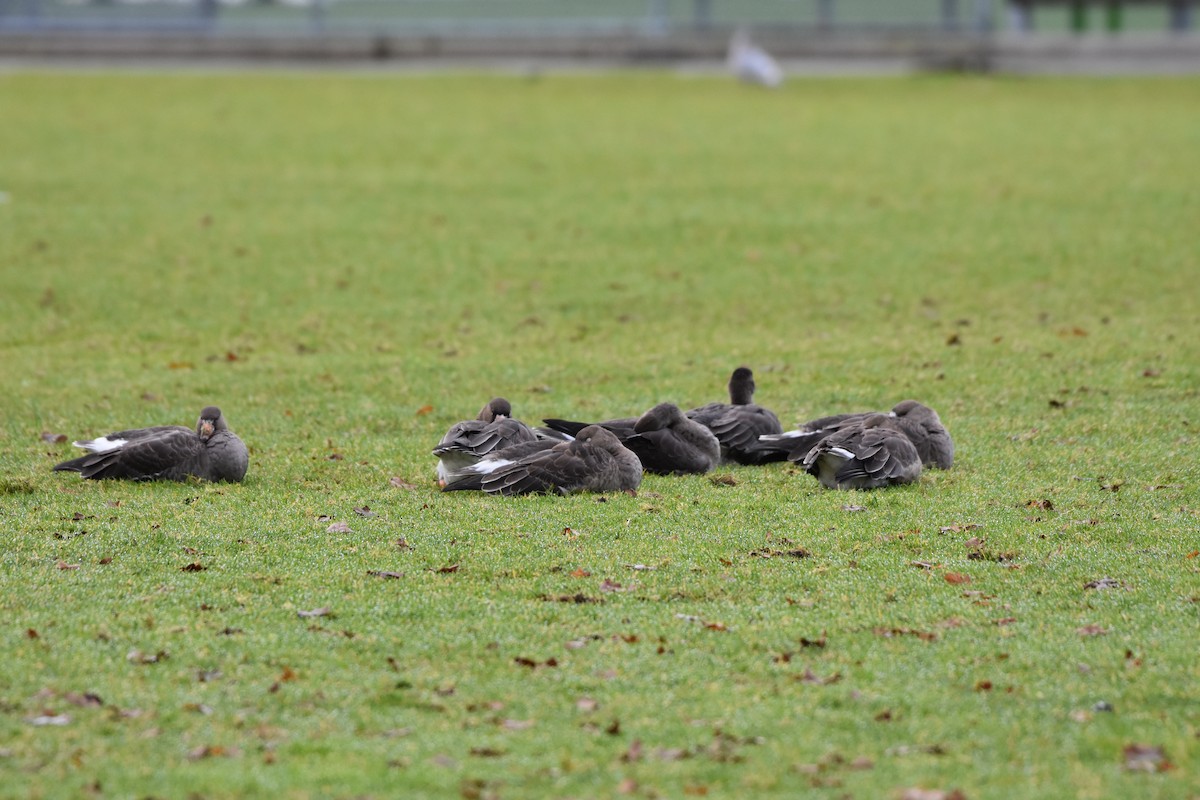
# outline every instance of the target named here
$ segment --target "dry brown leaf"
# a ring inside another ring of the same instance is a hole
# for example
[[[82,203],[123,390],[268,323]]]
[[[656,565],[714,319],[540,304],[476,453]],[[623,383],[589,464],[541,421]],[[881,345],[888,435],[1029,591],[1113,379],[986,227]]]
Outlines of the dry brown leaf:
[[[955,789],[948,791],[936,789],[927,789],[916,787],[912,787],[904,790],[899,796],[899,800],[967,800],[966,796],[961,790]]]
[[[1161,772],[1174,768],[1172,764],[1167,760],[1164,749],[1159,746],[1137,743],[1133,743],[1125,746],[1122,751],[1125,768],[1132,771]]]
[[[304,618],[309,618],[331,616],[332,612],[330,608],[326,607],[321,607],[311,610],[297,610],[297,616]]]
[[[347,533],[351,532],[350,526],[344,520],[330,524],[326,529],[326,533]]]
[[[960,573],[948,572],[943,575],[945,582],[952,584],[963,584],[970,583],[971,579],[969,575]]]
[[[1094,623],[1078,628],[1077,633],[1082,636],[1095,636],[1106,635],[1109,631],[1102,626]]]

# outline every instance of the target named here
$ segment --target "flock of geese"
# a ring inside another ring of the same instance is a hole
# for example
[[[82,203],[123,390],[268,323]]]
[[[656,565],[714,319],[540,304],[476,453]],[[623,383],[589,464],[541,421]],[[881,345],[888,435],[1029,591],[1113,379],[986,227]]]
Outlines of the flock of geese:
[[[886,412],[857,412],[821,417],[785,433],[775,413],[753,402],[755,383],[751,369],[739,366],[728,381],[729,402],[714,402],[685,412],[673,403],[660,403],[641,415],[592,423],[549,418],[536,428],[514,418],[510,402],[503,398],[490,399],[475,419],[453,424],[432,452],[438,457],[437,476],[443,491],[475,490],[497,495],[632,491],[639,487],[644,472],[669,475],[705,473],[727,462],[752,465],[783,461],[797,462],[826,488],[867,490],[917,481],[925,467],[948,469],[953,464],[954,444],[934,409],[907,399]],[[211,405],[202,411],[195,428],[163,426],[114,432],[98,438],[74,443],[89,454],[57,464],[54,471],[76,471],[85,479],[242,481],[250,463],[245,443],[231,431],[220,409]]]
[[[639,416],[591,423],[548,418],[536,429],[512,417],[511,403],[500,397],[487,402],[476,418],[453,425],[432,452],[439,457],[438,479],[444,491],[474,490],[501,495],[552,493],[631,491],[638,489],[644,472],[663,474],[703,474],[726,462],[750,465],[782,461],[797,462],[829,489],[873,489],[917,481],[924,467],[947,469],[953,464],[954,444],[934,409],[907,399],[886,412],[855,412],[822,417],[785,433],[775,413],[753,402],[755,383],[751,369],[739,366],[728,383],[730,401],[708,404],[685,412],[673,403],[660,403]]]

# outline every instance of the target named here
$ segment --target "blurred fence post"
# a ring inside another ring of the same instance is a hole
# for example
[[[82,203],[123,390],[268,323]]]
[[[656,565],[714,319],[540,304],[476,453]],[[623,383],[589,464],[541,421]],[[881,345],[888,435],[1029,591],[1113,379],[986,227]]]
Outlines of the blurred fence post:
[[[992,5],[991,0],[975,0],[974,26],[977,32],[982,33],[987,33],[991,31],[993,26],[993,22]]]
[[[823,30],[831,30],[834,25],[834,15],[833,0],[816,0],[817,6],[817,27]]]
[[[655,36],[664,36],[671,21],[671,13],[670,0],[650,0],[646,8],[646,29]]]
[[[1169,29],[1176,32],[1183,32],[1189,30],[1191,26],[1192,9],[1194,4],[1192,0],[1174,0],[1169,11]]]
[[[959,26],[959,4],[958,0],[942,0],[941,9],[942,26],[944,30],[956,30]]]
[[[203,26],[211,27],[215,25],[218,13],[218,4],[217,0],[197,0],[197,11],[199,23]]]

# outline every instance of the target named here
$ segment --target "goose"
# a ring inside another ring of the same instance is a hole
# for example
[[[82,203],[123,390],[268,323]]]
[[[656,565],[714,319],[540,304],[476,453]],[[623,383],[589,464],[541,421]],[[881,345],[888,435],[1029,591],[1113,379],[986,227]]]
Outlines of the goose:
[[[754,403],[753,398],[756,388],[752,370],[741,365],[733,371],[728,384],[730,403],[715,402],[689,410],[687,416],[712,430],[720,442],[722,451],[722,461],[749,464],[761,463],[758,454],[760,436],[783,433],[783,428],[774,412]]]
[[[882,414],[870,414],[856,424],[849,424],[824,438],[808,452],[803,461],[804,469],[828,489],[848,490],[855,489],[867,490],[893,485],[912,483],[920,477],[922,466],[915,444],[896,426],[894,419]]]
[[[760,463],[783,461],[803,462],[809,451],[824,438],[848,426],[858,425],[871,414],[885,414],[896,422],[896,427],[908,436],[917,449],[924,467],[948,469],[953,465],[954,443],[934,410],[914,400],[904,400],[894,406],[890,412],[861,412],[826,416],[804,423],[797,429],[778,434],[761,436],[753,451]]]
[[[645,471],[657,474],[702,474],[710,471],[719,464],[721,452],[719,440],[708,428],[688,418],[676,404],[665,402],[655,406],[639,417],[615,419],[596,423],[579,422],[557,419],[543,419],[550,433],[570,436],[593,424],[613,432],[621,443],[637,455]]]
[[[614,433],[600,426],[590,425],[579,431],[572,440],[553,443],[522,443],[486,456],[443,487],[443,491],[476,490],[507,496],[540,493],[564,495],[579,492],[635,491],[641,483],[643,469],[638,457],[621,443]]]
[[[248,470],[248,450],[240,438],[229,430],[226,419],[218,407],[208,406],[201,411],[195,429],[178,426],[160,426],[114,432],[95,439],[74,442],[75,446],[88,450],[90,454],[56,464],[54,471],[76,471],[85,479],[121,479],[138,481],[161,480],[182,481],[192,477],[215,482],[220,481],[241,482]]]
[[[521,442],[537,440],[538,436],[527,424],[512,418],[511,404],[506,398],[498,397],[488,401],[474,420],[461,421],[452,425],[432,452],[439,457],[437,468],[438,483],[443,486],[464,469],[476,463],[485,455]]]
[[[744,82],[772,88],[778,87],[783,82],[783,72],[776,60],[764,49],[751,41],[748,33],[743,29],[739,29],[731,37],[727,55],[727,65],[736,78]]]

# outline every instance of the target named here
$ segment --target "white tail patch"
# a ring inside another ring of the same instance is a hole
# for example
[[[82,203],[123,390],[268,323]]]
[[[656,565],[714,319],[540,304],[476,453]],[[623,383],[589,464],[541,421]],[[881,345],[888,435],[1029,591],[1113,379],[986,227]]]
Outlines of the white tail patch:
[[[128,441],[124,439],[116,439],[110,440],[106,437],[101,437],[96,439],[87,441],[77,441],[73,443],[75,446],[91,451],[89,452],[100,453],[108,452],[122,448]]]
[[[462,472],[467,473],[481,475],[487,475],[516,462],[508,459],[498,459],[485,459]]]
[[[838,447],[831,447],[828,451],[828,453],[850,460],[856,457],[854,453],[844,448]]]
[[[798,438],[811,435],[812,431],[795,430],[784,432],[780,434],[763,434],[758,436],[759,440],[768,442],[775,441],[781,441]]]

